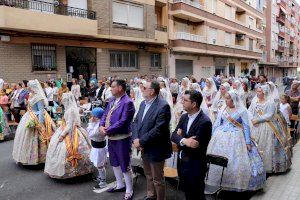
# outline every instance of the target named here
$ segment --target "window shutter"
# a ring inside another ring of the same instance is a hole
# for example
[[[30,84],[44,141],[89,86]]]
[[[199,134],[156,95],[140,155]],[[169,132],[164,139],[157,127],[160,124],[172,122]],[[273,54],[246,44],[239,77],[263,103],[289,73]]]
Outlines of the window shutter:
[[[144,20],[143,7],[131,5],[129,5],[128,20],[128,26],[131,27],[135,28],[139,28],[143,29],[144,27]]]
[[[128,5],[121,3],[113,2],[112,10],[113,12],[113,23],[128,25],[128,14],[127,16],[128,10]]]

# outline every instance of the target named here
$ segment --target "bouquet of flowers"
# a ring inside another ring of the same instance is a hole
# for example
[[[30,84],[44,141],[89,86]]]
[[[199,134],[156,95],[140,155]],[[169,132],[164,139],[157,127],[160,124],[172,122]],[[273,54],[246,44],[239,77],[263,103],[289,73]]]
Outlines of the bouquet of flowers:
[[[34,120],[29,120],[26,124],[26,128],[35,128],[37,124],[36,123]]]

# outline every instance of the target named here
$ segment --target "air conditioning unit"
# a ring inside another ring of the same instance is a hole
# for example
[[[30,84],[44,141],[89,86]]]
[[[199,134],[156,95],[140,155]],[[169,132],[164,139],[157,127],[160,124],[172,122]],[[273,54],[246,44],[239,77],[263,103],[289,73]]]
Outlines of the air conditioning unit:
[[[10,36],[0,35],[0,41],[5,42],[10,42]]]
[[[236,36],[237,40],[244,40],[245,39],[245,35],[243,34],[237,34]]]

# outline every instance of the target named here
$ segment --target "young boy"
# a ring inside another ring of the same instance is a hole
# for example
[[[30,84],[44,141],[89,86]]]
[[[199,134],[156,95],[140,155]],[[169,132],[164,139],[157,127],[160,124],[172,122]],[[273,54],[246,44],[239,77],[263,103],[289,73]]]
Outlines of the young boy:
[[[100,183],[96,185],[93,189],[95,190],[106,187],[107,186],[106,179],[106,172],[105,168],[107,151],[105,147],[106,147],[106,139],[99,134],[99,126],[100,120],[104,112],[105,111],[101,108],[96,107],[92,111],[92,116],[88,125],[87,132],[88,130],[89,137],[91,140],[92,147],[90,155],[90,159],[91,161],[98,170],[98,175],[97,180]]]

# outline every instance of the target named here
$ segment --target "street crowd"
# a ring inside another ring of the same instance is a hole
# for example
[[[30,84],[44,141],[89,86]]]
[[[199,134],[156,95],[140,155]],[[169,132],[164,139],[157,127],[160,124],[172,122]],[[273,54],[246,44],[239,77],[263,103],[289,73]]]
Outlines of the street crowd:
[[[88,81],[80,74],[78,80],[73,77],[71,85],[67,83],[59,76],[54,79],[49,74],[46,80],[24,80],[18,83],[9,83],[0,78],[0,140],[4,140],[9,133],[11,121],[17,124],[12,155],[15,162],[24,165],[37,165],[45,162],[45,174],[56,179],[66,179],[80,176],[98,171],[97,184],[93,189],[97,190],[107,187],[106,176],[107,161],[111,164],[117,184],[106,191],[111,193],[124,192],[124,200],[133,199],[134,195],[132,166],[133,160],[139,161],[147,180],[147,192],[144,199],[149,200],[153,199],[162,200],[166,199],[166,188],[164,174],[164,168],[168,165],[177,170],[181,186],[187,200],[205,199],[205,185],[218,186],[222,175],[221,189],[238,192],[263,190],[267,175],[289,171],[293,154],[293,137],[299,133],[300,126],[293,118],[299,115],[300,83],[297,79],[293,81],[290,89],[281,94],[273,82],[267,80],[266,76],[238,78],[219,76],[197,80],[191,75],[180,80],[158,76],[140,76],[129,79],[121,79],[117,76],[97,78],[94,73]],[[226,159],[228,163],[223,174],[221,166],[207,164],[207,155],[212,155]]]

